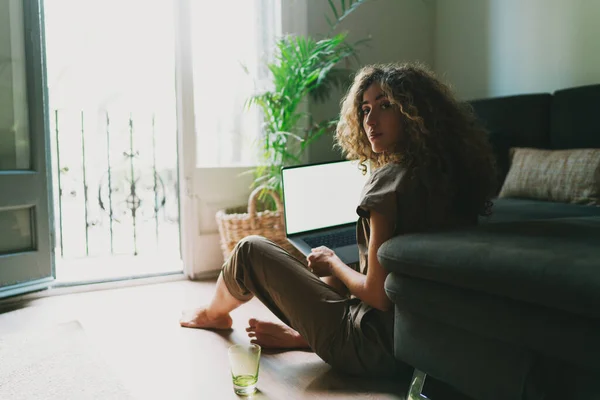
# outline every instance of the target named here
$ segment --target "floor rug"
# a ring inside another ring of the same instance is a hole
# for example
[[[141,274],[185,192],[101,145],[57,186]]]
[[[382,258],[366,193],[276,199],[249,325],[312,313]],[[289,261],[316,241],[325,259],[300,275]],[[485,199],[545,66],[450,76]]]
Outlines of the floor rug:
[[[42,399],[46,400],[85,399],[132,399],[131,394],[90,344],[82,327],[79,322],[73,321],[37,331],[16,332],[0,336],[0,399],[9,400]]]

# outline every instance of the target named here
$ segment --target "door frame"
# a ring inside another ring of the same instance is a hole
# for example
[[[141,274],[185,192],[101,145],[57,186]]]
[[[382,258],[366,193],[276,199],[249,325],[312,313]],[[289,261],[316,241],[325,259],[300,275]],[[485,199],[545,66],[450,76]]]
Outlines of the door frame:
[[[194,185],[196,164],[196,147],[194,103],[193,60],[190,12],[191,8],[190,0],[180,0],[174,2],[175,30],[175,75],[176,95],[178,172],[179,194],[180,248],[184,274],[191,279],[195,278],[194,269],[195,265],[196,239],[198,234],[197,223],[197,209]]]

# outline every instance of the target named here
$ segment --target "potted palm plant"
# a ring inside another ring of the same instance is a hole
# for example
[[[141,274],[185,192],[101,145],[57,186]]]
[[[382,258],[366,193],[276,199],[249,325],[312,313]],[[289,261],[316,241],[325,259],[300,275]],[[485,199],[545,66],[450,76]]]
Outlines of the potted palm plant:
[[[351,70],[348,68],[351,57],[357,60],[357,48],[369,39],[364,39],[354,43],[348,41],[346,32],[333,34],[339,24],[367,0],[338,0],[336,5],[333,0],[328,0],[333,19],[325,16],[331,29],[330,34],[319,40],[310,37],[289,35],[276,40],[275,59],[267,65],[272,77],[272,89],[248,98],[247,107],[258,106],[263,113],[263,134],[260,140],[262,159],[260,165],[253,170],[254,176],[253,186],[269,189],[281,196],[280,170],[282,166],[298,164],[302,161],[302,156],[309,145],[324,133],[331,132],[337,123],[336,119],[315,122],[300,106],[309,98],[317,102],[322,102],[328,99],[333,88],[345,89],[350,81]]]
[[[309,98],[318,101],[326,100],[334,88],[345,88],[350,82],[351,71],[348,64],[351,58],[357,58],[357,47],[367,40],[348,43],[347,33],[333,34],[338,24],[368,0],[338,0],[337,6],[333,0],[328,1],[334,20],[326,16],[331,29],[330,34],[319,40],[309,37],[289,35],[276,40],[275,60],[267,64],[271,74],[272,89],[248,98],[246,107],[257,106],[263,113],[263,133],[259,141],[262,152],[262,159],[259,166],[249,172],[254,174],[253,189],[247,205],[218,211],[216,216],[224,259],[228,257],[236,243],[244,237],[250,235],[264,236],[279,244],[303,262],[304,258],[286,239],[282,212],[280,168],[284,166],[300,163],[307,146],[324,133],[331,131],[337,123],[337,119],[314,122],[300,106]]]

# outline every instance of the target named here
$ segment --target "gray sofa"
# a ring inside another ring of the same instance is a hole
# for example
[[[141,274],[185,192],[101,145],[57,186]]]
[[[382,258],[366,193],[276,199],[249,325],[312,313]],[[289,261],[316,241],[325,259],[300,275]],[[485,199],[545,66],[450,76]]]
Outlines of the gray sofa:
[[[479,227],[450,232],[410,234],[392,238],[380,248],[377,258],[390,273],[386,281],[386,292],[395,304],[395,355],[427,375],[423,394],[434,400],[445,400],[455,396],[480,400],[543,399],[600,399],[600,207],[517,198],[494,199],[493,216],[480,218]],[[506,177],[509,166],[508,148],[513,147],[530,147],[549,149],[600,148],[600,84],[541,94],[532,94],[471,101],[477,115],[487,128],[498,159],[502,180]]]

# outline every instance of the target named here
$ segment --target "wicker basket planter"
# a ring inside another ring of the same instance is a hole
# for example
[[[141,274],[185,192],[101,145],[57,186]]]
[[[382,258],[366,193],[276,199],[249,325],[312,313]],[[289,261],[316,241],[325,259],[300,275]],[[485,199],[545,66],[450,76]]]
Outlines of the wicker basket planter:
[[[220,236],[221,249],[225,260],[227,260],[236,244],[242,239],[247,236],[256,235],[264,236],[277,244],[301,261],[305,264],[305,257],[293,246],[286,240],[283,209],[284,207],[279,195],[275,192],[270,190],[266,191],[274,200],[276,204],[276,211],[269,210],[257,212],[256,204],[258,199],[259,194],[264,188],[258,187],[250,194],[247,206],[242,206],[228,209],[220,210],[215,214]]]

